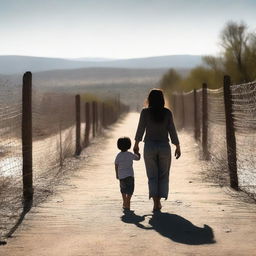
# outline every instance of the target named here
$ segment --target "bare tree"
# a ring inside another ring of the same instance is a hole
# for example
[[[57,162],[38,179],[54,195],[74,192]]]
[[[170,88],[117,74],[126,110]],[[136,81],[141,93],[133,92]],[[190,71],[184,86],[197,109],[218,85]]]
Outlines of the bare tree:
[[[244,58],[245,53],[248,46],[247,45],[249,34],[247,31],[247,25],[242,22],[238,23],[231,21],[226,24],[226,25],[224,29],[222,30],[221,35],[221,45],[224,49],[225,53],[225,59],[229,62],[231,57],[233,59],[238,71],[241,75],[241,79],[245,81],[250,81],[246,67],[246,61]]]

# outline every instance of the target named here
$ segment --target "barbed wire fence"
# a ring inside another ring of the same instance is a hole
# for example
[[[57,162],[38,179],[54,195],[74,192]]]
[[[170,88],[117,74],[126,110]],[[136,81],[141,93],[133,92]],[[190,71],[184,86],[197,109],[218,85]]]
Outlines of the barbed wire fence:
[[[1,83],[0,106],[0,114],[1,118],[0,125],[0,193],[0,229],[2,233],[7,231],[7,223],[13,223],[13,217],[19,215],[22,210],[22,202],[20,199],[20,195],[22,195],[22,179],[17,179],[18,175],[22,176],[22,141],[21,130],[22,108],[22,84],[11,84],[10,82]],[[11,191],[15,191],[15,193],[11,193]]]
[[[234,121],[234,125],[236,133],[236,142],[237,162],[239,181],[239,187],[244,190],[251,194],[256,198],[256,156],[255,152],[256,144],[256,81],[254,82],[245,84],[235,85],[231,86],[232,100]]]
[[[223,84],[219,89],[209,89],[206,84],[202,84],[202,88],[185,93],[180,93],[176,92],[172,93],[170,100],[176,123],[179,129],[183,129],[193,135],[200,148],[200,158],[209,162],[214,175],[222,185],[229,183],[231,187],[237,190],[242,190],[251,196],[256,200],[256,156],[255,152],[256,144],[256,81],[251,83],[232,85],[231,80],[229,76],[225,76]]]
[[[50,90],[43,90],[36,84],[32,84],[32,74],[28,72],[23,75],[23,83],[12,85],[10,83],[0,84],[0,175],[0,237],[10,236],[13,232],[17,224],[24,215],[30,209],[32,200],[37,202],[48,196],[52,191],[56,183],[63,173],[65,165],[80,154],[83,149],[88,146],[93,138],[101,134],[104,128],[108,127],[115,123],[121,115],[129,110],[127,106],[123,104],[116,98],[99,100],[84,100],[82,95],[73,95],[69,93],[61,92],[56,93]]]

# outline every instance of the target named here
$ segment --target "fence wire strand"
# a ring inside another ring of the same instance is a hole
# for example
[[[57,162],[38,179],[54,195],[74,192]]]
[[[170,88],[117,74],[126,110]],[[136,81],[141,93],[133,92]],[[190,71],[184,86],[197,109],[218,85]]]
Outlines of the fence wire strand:
[[[22,88],[20,84],[2,83],[0,82],[0,157],[0,222],[0,236],[7,231],[10,225],[14,224],[14,215],[18,215],[21,211],[22,180],[20,179],[22,172],[21,128],[22,110]]]
[[[194,105],[194,96],[193,91],[191,92],[185,93],[183,94],[184,108],[184,125],[188,130],[193,131],[194,129],[194,124],[195,126],[194,119],[194,110],[195,112]]]
[[[231,85],[232,112],[234,123],[236,142],[236,152],[238,172],[239,188],[256,198],[256,156],[255,152],[256,144],[256,81],[245,84]],[[208,116],[207,129],[208,133],[207,142],[210,159],[209,165],[214,174],[223,185],[229,183],[228,171],[227,147],[226,134],[226,122],[224,98],[224,91],[222,86],[218,89],[207,89],[207,100]],[[189,132],[197,130],[197,139],[200,146],[202,142],[202,88],[196,91],[195,99],[193,96],[193,91],[186,93],[173,93],[171,100],[172,106],[177,124],[178,128],[183,128]],[[193,120],[194,113],[196,112],[198,128]],[[193,134],[196,136],[196,132]]]
[[[256,144],[256,81],[251,83],[235,85],[231,86],[233,109],[233,114],[236,134],[237,152],[237,159],[238,171],[239,185],[241,189],[248,193],[252,195],[256,198],[256,156],[255,152]]]
[[[86,117],[85,104],[86,97],[80,101],[80,142],[76,133],[76,117],[76,98],[74,94],[69,93],[65,90],[57,92],[48,88],[47,90],[36,84],[32,84],[32,153],[33,187],[34,191],[33,204],[36,204],[52,193],[54,186],[62,180],[64,172],[72,167],[75,161],[72,157],[77,154],[77,145],[81,145],[80,150],[87,146],[89,142],[93,137],[92,130],[93,122],[92,118],[94,113],[94,136],[101,133],[104,117],[104,128],[116,122],[121,114],[128,111],[128,107],[114,99],[107,99],[95,101],[96,113],[93,112],[92,101],[87,99],[87,105],[90,109],[89,116]],[[15,85],[8,83],[0,83],[0,192],[0,238],[8,233],[15,226],[17,221],[22,214],[23,208],[23,179],[22,175],[23,161],[23,154],[26,149],[22,147],[22,84]],[[89,122],[88,127],[86,121]]]
[[[224,184],[228,182],[228,177],[227,172],[223,171],[228,169],[227,160],[227,154],[226,131],[225,107],[224,102],[224,95],[223,88],[222,88],[212,90],[208,89],[208,145],[208,149],[210,157],[210,163],[213,173],[218,177],[218,181]]]
[[[34,179],[36,184],[42,175],[47,174],[49,170],[50,170],[61,165],[63,159],[67,157],[71,157],[75,151],[75,99],[73,95],[69,95],[53,93],[43,93],[39,91],[35,84],[33,92],[32,116],[33,124],[33,159]]]

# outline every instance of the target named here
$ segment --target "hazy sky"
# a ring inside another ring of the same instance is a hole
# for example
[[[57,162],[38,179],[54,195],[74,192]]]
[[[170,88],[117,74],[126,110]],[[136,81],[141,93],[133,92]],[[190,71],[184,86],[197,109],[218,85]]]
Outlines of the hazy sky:
[[[256,29],[256,0],[0,0],[0,55],[25,55],[59,57],[92,57],[125,58],[178,54],[217,54],[219,50],[218,43],[219,34],[225,23],[230,20],[239,21],[243,20],[251,30]]]

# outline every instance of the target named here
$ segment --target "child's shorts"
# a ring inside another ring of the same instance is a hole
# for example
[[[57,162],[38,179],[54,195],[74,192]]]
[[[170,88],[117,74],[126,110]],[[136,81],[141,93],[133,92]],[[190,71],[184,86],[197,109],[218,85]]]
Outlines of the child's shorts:
[[[121,193],[128,194],[128,195],[132,195],[134,191],[134,177],[130,176],[123,179],[120,179],[120,189]]]

